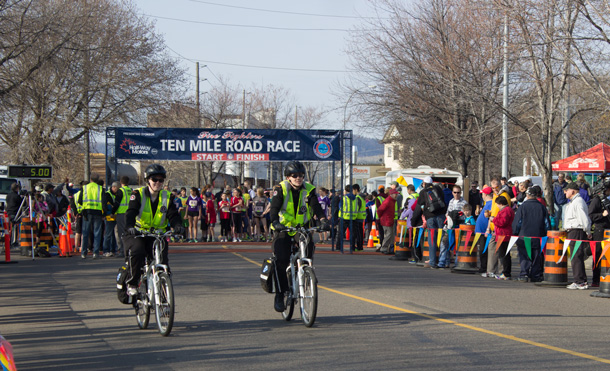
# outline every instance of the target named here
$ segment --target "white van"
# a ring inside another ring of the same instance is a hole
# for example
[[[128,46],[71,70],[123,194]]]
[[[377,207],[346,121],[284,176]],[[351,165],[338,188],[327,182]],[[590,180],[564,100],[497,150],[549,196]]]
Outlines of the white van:
[[[0,165],[0,207],[5,208],[6,197],[11,191],[11,185],[16,182],[21,185],[22,190],[29,190],[29,183],[27,179],[21,178],[7,178],[8,172],[8,166],[4,165]]]
[[[386,177],[384,176],[379,176],[381,177],[368,178],[367,183],[366,192],[370,194],[372,191],[376,191],[380,185],[386,186]]]

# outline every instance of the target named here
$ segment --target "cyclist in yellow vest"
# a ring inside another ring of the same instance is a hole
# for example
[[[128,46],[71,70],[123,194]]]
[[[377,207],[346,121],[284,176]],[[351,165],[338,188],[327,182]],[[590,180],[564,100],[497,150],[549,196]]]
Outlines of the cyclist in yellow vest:
[[[354,214],[353,217],[353,238],[355,242],[353,244],[356,251],[363,251],[364,227],[364,221],[366,218],[366,202],[360,194],[360,187],[357,183],[352,186],[352,192],[355,196],[352,209]]]
[[[319,204],[315,186],[303,180],[307,171],[300,161],[289,161],[284,169],[285,180],[274,188],[270,209],[270,216],[271,228],[275,231],[272,243],[276,264],[276,272],[286,272],[291,252],[291,245],[294,232],[283,232],[287,227],[306,226],[312,219],[313,215],[317,216],[320,221],[322,230],[329,230],[330,226],[322,208]],[[287,274],[278,274],[279,289],[277,286],[274,304],[274,309],[279,312],[285,311],[284,293],[288,290]],[[307,258],[313,258],[314,246],[311,238],[307,251]]]
[[[116,198],[116,202],[118,202],[119,206],[115,213],[116,221],[116,229],[115,234],[118,246],[117,251],[116,257],[125,257],[125,251],[122,239],[122,237],[125,231],[125,214],[128,208],[130,196],[131,196],[132,190],[128,185],[130,180],[128,176],[122,176],[120,180],[121,185],[118,193]]]
[[[166,175],[166,170],[160,164],[151,164],[146,168],[145,173],[146,186],[133,191],[130,197],[128,208],[125,215],[126,225],[126,232],[123,236],[123,241],[126,251],[130,274],[130,278],[126,281],[128,285],[128,295],[135,295],[137,291],[136,285],[139,280],[146,256],[151,255],[154,241],[154,237],[135,237],[142,230],[160,230],[165,231],[170,224],[175,233],[184,236],[186,231],[182,224],[182,220],[174,202],[174,197],[168,190],[162,190]],[[162,249],[162,264],[168,264],[168,248],[166,240]]]
[[[93,259],[99,258],[99,254],[102,241],[103,209],[106,198],[105,193],[101,185],[103,181],[100,179],[98,174],[94,173],[91,176],[91,181],[82,188],[76,201],[76,206],[81,209],[82,221],[82,239],[81,258],[85,260],[88,251],[89,235],[90,231],[93,230]]]

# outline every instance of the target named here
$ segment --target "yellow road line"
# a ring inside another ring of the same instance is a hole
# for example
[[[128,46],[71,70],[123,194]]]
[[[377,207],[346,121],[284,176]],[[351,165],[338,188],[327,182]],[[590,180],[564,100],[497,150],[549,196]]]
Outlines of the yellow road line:
[[[488,330],[478,327],[460,323],[455,321],[445,319],[395,306],[376,301],[347,293],[324,286],[318,284],[318,288],[340,295],[365,302],[401,312],[410,314],[440,322],[453,325],[460,327],[514,341],[527,344],[538,347],[583,358],[603,363],[610,364],[610,359],[602,358],[575,351],[541,343],[494,331]],[[232,253],[232,254],[260,267],[263,265],[238,253]]]

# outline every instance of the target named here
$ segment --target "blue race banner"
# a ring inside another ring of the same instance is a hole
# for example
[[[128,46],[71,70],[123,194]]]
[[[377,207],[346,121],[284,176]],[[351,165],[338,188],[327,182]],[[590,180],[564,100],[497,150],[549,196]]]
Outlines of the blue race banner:
[[[115,128],[115,153],[117,159],[146,160],[239,161],[287,161],[291,160],[312,161],[337,161],[341,160],[340,130],[268,130],[264,129],[242,130],[225,129],[219,130],[172,128]]]

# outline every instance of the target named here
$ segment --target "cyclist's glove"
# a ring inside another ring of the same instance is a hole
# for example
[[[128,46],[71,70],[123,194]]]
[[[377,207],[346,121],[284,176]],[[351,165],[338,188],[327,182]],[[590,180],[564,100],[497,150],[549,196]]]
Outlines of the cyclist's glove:
[[[323,231],[331,231],[331,226],[328,220],[329,219],[324,218],[322,219],[320,219],[320,229]]]
[[[274,229],[276,232],[280,232],[285,230],[287,229],[286,226],[285,226],[278,221],[274,221],[272,225]]]
[[[133,235],[131,236],[137,235],[139,234],[138,230],[135,228],[132,227],[127,229],[126,230],[125,234],[128,235]]]
[[[184,236],[186,235],[186,231],[184,227],[181,225],[179,225],[173,228],[174,234]]]

